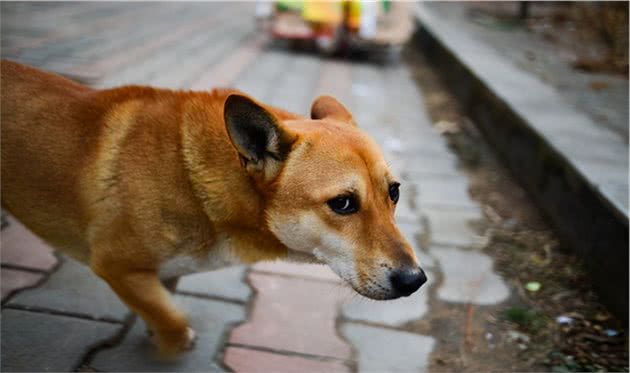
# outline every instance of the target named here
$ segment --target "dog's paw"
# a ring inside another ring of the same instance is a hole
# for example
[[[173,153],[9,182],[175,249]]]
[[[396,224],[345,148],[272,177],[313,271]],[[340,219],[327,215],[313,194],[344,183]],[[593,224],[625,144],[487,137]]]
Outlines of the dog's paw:
[[[150,338],[153,343],[157,346],[162,356],[167,357],[172,357],[184,351],[191,350],[194,346],[194,342],[196,338],[196,334],[192,328],[188,327],[180,331],[161,331],[158,333],[154,333]]]
[[[196,334],[194,330],[192,328],[188,327],[187,328],[187,340],[184,346],[184,350],[189,350],[193,348],[196,340]]]

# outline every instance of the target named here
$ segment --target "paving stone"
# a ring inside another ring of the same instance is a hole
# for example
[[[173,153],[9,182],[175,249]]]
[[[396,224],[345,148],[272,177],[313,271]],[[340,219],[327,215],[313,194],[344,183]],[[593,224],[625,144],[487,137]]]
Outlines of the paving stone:
[[[9,304],[25,307],[43,308],[63,312],[76,313],[99,319],[106,319],[122,321],[127,317],[129,311],[105,282],[96,276],[88,267],[66,257],[63,264],[39,287],[23,291],[9,301]]]
[[[227,55],[237,48],[240,43],[245,36],[253,31],[253,26],[249,21],[246,26],[242,24],[245,21],[237,18],[228,23],[226,27],[222,30],[214,33],[209,33],[209,36],[198,46],[191,51],[182,53],[188,57],[183,60],[179,59],[170,64],[167,70],[164,70],[151,79],[150,85],[161,86],[175,88],[189,88],[192,82],[197,81],[199,76],[208,66],[214,62],[223,60]],[[231,34],[230,39],[223,36],[227,33]],[[212,86],[205,86],[204,91],[214,87]],[[212,45],[212,48],[206,48],[207,45]],[[174,56],[182,55],[175,52]],[[164,75],[163,71],[170,71]],[[201,36],[207,33],[200,33]]]
[[[8,215],[7,220],[9,224],[6,228],[2,229],[1,238],[1,262],[4,264],[9,264],[36,269],[45,270],[51,270],[57,262],[57,260],[52,253],[52,249],[40,239],[32,233],[18,221],[14,218]]]
[[[273,105],[298,114],[306,115],[310,114],[310,107],[314,98],[313,93],[317,86],[319,81],[318,77],[322,62],[321,58],[307,55],[285,55],[289,62],[287,68],[273,83],[274,88],[273,93],[266,101],[268,104]]]
[[[145,59],[142,64],[135,64],[131,63],[123,65],[119,70],[111,71],[99,85],[103,87],[130,84],[146,84],[174,88],[178,88],[195,71],[192,69],[195,65],[205,67],[208,60],[212,61],[212,56],[196,56],[195,53],[213,53],[215,48],[204,48],[208,44],[217,45],[227,42],[233,38],[218,38],[217,36],[220,32],[205,32],[193,34],[189,37],[182,38],[170,48],[171,53],[158,53]],[[214,13],[213,17],[217,17],[212,24],[214,28],[227,32],[226,27],[232,26],[223,21],[220,16],[229,17],[224,8],[219,10],[196,6],[196,12],[189,14],[190,9],[180,12],[179,16],[187,17],[192,24],[200,14]],[[165,38],[169,38],[164,29],[164,24],[160,25],[159,20],[142,29],[142,33],[153,32],[144,38],[146,44],[147,39],[153,41],[156,35],[162,34]],[[129,43],[118,41],[113,48]],[[119,51],[110,54],[120,56],[126,53]],[[134,50],[141,50],[144,46],[136,44]],[[177,32],[184,28],[180,26],[170,32]],[[186,59],[176,59],[182,55],[187,55]],[[102,60],[111,59],[111,56],[105,56]],[[132,33],[137,38],[138,33]],[[179,64],[181,68],[174,68]],[[194,4],[191,9],[195,8]]]
[[[492,258],[482,253],[453,248],[441,248],[432,250],[432,254],[438,259],[443,272],[444,279],[438,291],[439,298],[446,301],[462,303],[472,303],[480,305],[488,305],[500,303],[508,298],[510,291],[502,279],[493,270],[493,262]]]
[[[420,183],[427,178],[434,176],[460,176],[461,172],[457,168],[457,161],[453,159],[433,158],[420,158],[412,162],[407,162],[404,172],[407,178],[412,181]]]
[[[383,93],[385,90],[385,83],[383,71],[374,65],[368,64],[353,65],[352,74],[351,92],[353,97],[350,104],[353,115],[360,127],[370,132],[377,142],[381,142],[389,134],[393,133],[393,125],[394,117],[389,115],[391,108],[387,107],[387,103],[383,98]]]
[[[433,269],[435,268],[437,264],[434,258],[426,251],[418,246],[415,246],[415,248],[416,256],[422,269],[424,270]]]
[[[345,323],[342,328],[343,335],[351,342],[357,352],[359,372],[426,372],[429,364],[429,356],[435,344],[434,338],[395,330],[362,325],[351,323]]]
[[[413,196],[411,190],[402,186],[400,199],[396,207],[395,213],[396,221],[405,222],[415,222],[419,221],[419,214],[416,209],[412,207],[411,202]]]
[[[178,25],[166,33],[164,29],[156,35],[151,35],[151,38],[141,45],[126,50],[125,53],[115,53],[109,56],[104,56],[98,61],[78,66],[73,70],[78,74],[93,74],[94,72],[104,74],[111,74],[125,66],[129,66],[140,60],[150,60],[159,51],[165,48],[171,48],[183,39],[189,38],[205,29],[212,21],[217,19],[219,13],[215,11],[210,13],[201,11],[193,17],[189,18],[186,23]]]
[[[431,131],[418,136],[410,136],[404,138],[404,153],[414,152],[419,150],[423,152],[428,152],[434,154],[450,154],[451,152],[448,147],[445,138]],[[441,158],[435,158],[442,160]]]
[[[194,90],[206,90],[210,87],[224,87],[231,86],[241,72],[250,64],[255,61],[256,57],[261,53],[261,48],[265,45],[266,39],[264,36],[259,34],[254,38],[237,47],[229,56],[216,64],[211,68],[201,73],[192,83],[191,88]]]
[[[408,241],[413,247],[422,268],[432,268],[435,264],[435,260],[431,257],[427,251],[423,250],[418,239],[423,232],[423,228],[420,222],[416,223],[398,222],[397,225],[401,232]]]
[[[87,43],[80,48],[76,48],[72,51],[79,56],[84,61],[93,61],[99,58],[105,58],[119,53],[123,53],[127,49],[138,47],[142,42],[146,42],[155,36],[159,37],[160,33],[165,33],[167,28],[178,27],[172,23],[173,14],[191,19],[205,11],[193,6],[187,6],[180,4],[173,3],[160,6],[152,6],[144,4],[137,5],[143,18],[152,20],[151,24],[144,24],[142,30],[136,29],[130,32],[129,26],[137,26],[134,21],[138,21],[138,16],[132,13],[133,18],[125,19],[130,13],[126,12],[124,17],[117,17],[115,27],[109,26],[108,30],[114,29],[112,33],[105,34],[105,38],[97,40],[98,44],[94,46],[94,41]],[[84,41],[92,32],[88,33],[82,32],[79,41]],[[77,44],[77,39],[69,41],[75,45]],[[98,33],[99,37],[104,33]],[[148,58],[147,63],[152,62]],[[119,71],[115,71],[116,75]],[[84,30],[77,30],[80,32]]]
[[[396,134],[391,132],[395,132],[390,129],[387,132],[382,134],[382,136],[375,137],[375,139],[380,145],[384,155],[388,159],[392,158],[400,154],[408,145],[407,141]],[[378,132],[372,131],[373,134],[378,134]]]
[[[1,297],[3,302],[7,296],[18,290],[35,285],[39,281],[43,278],[43,274],[5,268],[0,269],[1,281],[0,285],[1,287]]]
[[[607,139],[602,141],[598,141],[592,136],[583,136],[567,133],[553,137],[553,142],[563,154],[575,159],[598,160],[604,162],[619,162],[627,158],[628,150],[628,144],[621,140],[612,140]],[[627,162],[625,169],[619,167],[618,172],[627,175]]]
[[[462,246],[469,246],[474,244],[478,239],[478,235],[471,225],[471,223],[483,218],[481,211],[477,207],[476,209],[448,208],[428,208],[423,210],[429,225],[431,244]]]
[[[422,318],[428,310],[428,297],[433,277],[431,271],[425,270],[428,280],[418,291],[410,296],[388,301],[375,301],[364,298],[356,298],[343,306],[343,314],[347,319],[360,321],[364,321],[396,327],[398,327],[410,321]]]
[[[413,111],[407,114],[401,116],[402,121],[397,129],[397,133],[404,142],[404,149],[403,154],[420,154],[427,153],[445,157],[452,159],[457,159],[448,146],[446,138],[437,133],[433,128],[429,119],[420,121],[416,118],[412,115],[427,115],[422,108],[422,114],[418,111],[414,114]]]
[[[247,268],[246,266],[236,266],[223,269],[202,273],[185,276],[181,278],[177,286],[177,290],[202,295],[220,297],[241,301],[247,301],[251,294],[251,290],[249,286],[243,282]]]
[[[339,101],[345,105],[349,105],[352,96],[351,91],[351,72],[352,64],[346,61],[338,60],[325,59],[322,64],[319,76],[319,81],[314,93],[314,97],[325,94],[330,95],[334,95]]]
[[[290,62],[289,56],[279,51],[268,50],[263,52],[252,65],[241,74],[232,85],[258,100],[264,102],[272,96],[272,92],[275,92],[275,80],[285,73]],[[300,112],[306,111],[304,107]]]
[[[307,279],[311,279],[338,282],[344,281],[336,275],[329,267],[323,264],[311,264],[293,263],[282,261],[277,261],[273,262],[261,262],[254,265],[252,269],[256,271],[289,276],[301,277]]]
[[[123,340],[114,347],[97,353],[91,363],[92,367],[100,371],[224,371],[215,359],[222,347],[222,339],[224,334],[231,325],[244,320],[246,316],[245,307],[223,302],[186,296],[174,296],[180,309],[186,312],[191,326],[195,331],[197,338],[193,349],[184,353],[175,360],[171,361],[165,361],[157,356],[155,347],[148,339],[144,322],[138,319]]]
[[[403,64],[383,68],[385,86],[383,91],[388,93],[381,96],[386,102],[386,106],[390,112],[397,114],[394,122],[397,132],[401,138],[408,139],[421,138],[425,136],[433,136],[430,126],[431,122],[425,109],[425,105],[418,104],[424,102],[422,95],[417,85],[409,83],[414,81],[410,70]]]
[[[403,235],[410,243],[414,243],[416,240],[418,235],[422,234],[423,230],[422,225],[419,218],[417,221],[411,222],[397,222],[396,224],[399,229]]]
[[[437,135],[436,134],[431,127],[429,119],[426,116],[425,110],[420,105],[409,103],[409,100],[403,100],[396,105],[396,115],[395,120],[396,132],[402,139],[431,138]],[[390,106],[393,102],[392,100],[396,100],[396,98],[390,98]],[[412,105],[416,107],[410,108],[405,105]]]
[[[430,160],[448,161],[457,162],[457,156],[450,151],[443,142],[445,141],[437,135],[436,141],[420,140],[414,140],[414,138],[421,138],[426,135],[421,133],[417,135],[409,135],[405,136],[407,142],[402,151],[398,153],[400,157],[406,159],[411,163]]]
[[[352,349],[336,334],[335,321],[341,301],[349,296],[351,290],[329,282],[306,280],[254,273],[250,273],[251,284],[258,290],[249,321],[233,330],[229,342],[252,346],[259,346],[279,350],[346,359],[350,358]]]
[[[224,363],[231,369],[236,372],[249,372],[253,373],[258,372],[262,373],[273,372],[342,372],[350,372],[349,368],[341,362],[337,361],[328,361],[309,359],[297,356],[291,356],[274,353],[235,347],[230,347],[226,349],[224,357]]]
[[[51,371],[55,372],[72,371],[77,368],[85,355],[93,347],[115,337],[122,330],[122,325],[70,317],[5,308],[2,312],[2,331],[1,336],[2,346],[1,371]]]
[[[439,177],[423,178],[416,196],[416,205],[423,209],[427,207],[445,206],[456,207],[468,207],[472,208],[477,207],[477,203],[472,200],[468,192],[468,184],[467,179],[462,175],[457,177]]]
[[[400,157],[399,155],[394,152],[384,150],[384,157],[386,161],[393,176],[400,179],[403,190],[407,190],[408,186],[406,182],[408,180],[406,177],[405,171],[407,167],[408,160]]]

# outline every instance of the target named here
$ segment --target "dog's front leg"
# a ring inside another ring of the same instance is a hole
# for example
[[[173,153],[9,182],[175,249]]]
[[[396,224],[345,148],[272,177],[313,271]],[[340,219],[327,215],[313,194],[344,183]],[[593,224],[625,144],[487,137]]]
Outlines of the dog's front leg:
[[[104,279],[123,301],[146,322],[148,327],[152,330],[154,338],[162,354],[169,356],[190,348],[194,339],[194,332],[188,325],[186,318],[173,304],[166,289],[158,277],[156,271],[132,269],[110,261],[105,262],[93,259],[91,266],[94,272]]]
[[[172,294],[174,294],[176,290],[180,277],[171,277],[173,278],[163,279],[161,281],[163,286]],[[149,325],[147,323],[146,326],[146,332],[148,336],[152,338],[154,334]]]

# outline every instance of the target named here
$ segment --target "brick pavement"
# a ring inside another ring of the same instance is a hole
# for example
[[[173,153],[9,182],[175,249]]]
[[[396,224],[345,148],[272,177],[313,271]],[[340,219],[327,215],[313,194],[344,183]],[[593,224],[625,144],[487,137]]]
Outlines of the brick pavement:
[[[129,313],[106,285],[83,267],[66,258],[57,259],[46,246],[13,220],[2,232],[2,370],[190,371],[425,371],[440,335],[419,334],[407,326],[430,315],[437,304],[492,304],[504,301],[511,291],[492,270],[492,259],[475,249],[478,236],[471,223],[482,218],[478,205],[468,197],[467,183],[443,139],[434,133],[423,107],[423,100],[403,60],[382,64],[331,59],[274,48],[255,28],[252,4],[120,4],[112,3],[42,4],[2,3],[2,56],[74,76],[83,77],[98,88],[125,83],[151,84],[174,88],[207,89],[216,84],[237,86],[260,100],[306,114],[313,98],[320,93],[334,94],[352,110],[360,126],[375,137],[403,182],[401,205],[396,215],[402,230],[416,248],[430,281],[414,296],[389,302],[368,301],[351,292],[326,266],[264,263],[189,276],[182,280],[175,299],[189,315],[199,337],[195,349],[174,362],[157,361],[147,341],[143,323]]]

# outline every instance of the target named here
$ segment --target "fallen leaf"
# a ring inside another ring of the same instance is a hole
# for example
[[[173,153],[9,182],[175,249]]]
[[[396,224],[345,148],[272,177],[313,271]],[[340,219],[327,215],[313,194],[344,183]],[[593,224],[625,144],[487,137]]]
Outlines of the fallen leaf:
[[[525,286],[526,289],[531,292],[536,292],[540,290],[541,286],[542,285],[538,282],[532,281],[533,282],[528,282]]]

